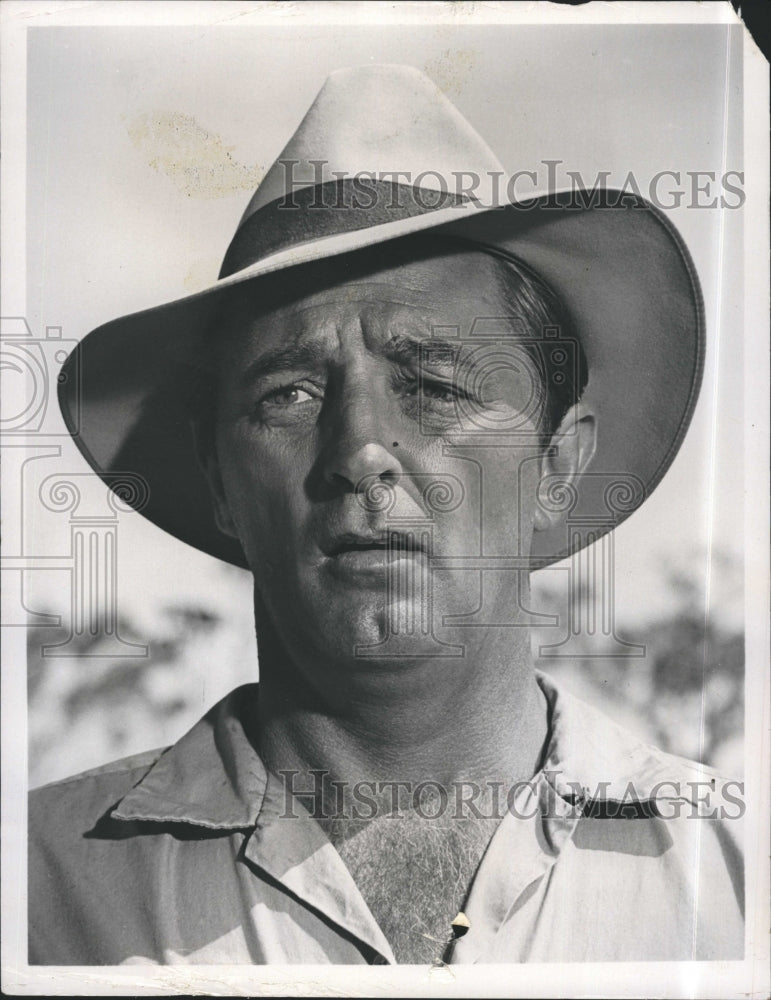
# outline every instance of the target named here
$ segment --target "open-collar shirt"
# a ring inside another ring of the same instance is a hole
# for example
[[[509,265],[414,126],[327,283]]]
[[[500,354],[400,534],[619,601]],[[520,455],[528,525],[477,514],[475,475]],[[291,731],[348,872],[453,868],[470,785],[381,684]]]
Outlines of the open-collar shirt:
[[[230,693],[171,748],[114,763],[32,792],[30,815],[29,895],[29,963],[69,965],[140,963],[243,964],[268,963],[390,964],[395,955],[340,856],[318,822],[298,802],[287,798],[286,784],[265,769],[242,720],[253,717],[257,685],[246,685]],[[470,929],[455,942],[447,961],[455,963],[734,959],[743,956],[743,870],[737,835],[743,810],[740,783],[721,780],[712,771],[649,746],[539,673],[538,681],[549,703],[549,734],[541,770],[514,790],[474,878],[464,910]]]

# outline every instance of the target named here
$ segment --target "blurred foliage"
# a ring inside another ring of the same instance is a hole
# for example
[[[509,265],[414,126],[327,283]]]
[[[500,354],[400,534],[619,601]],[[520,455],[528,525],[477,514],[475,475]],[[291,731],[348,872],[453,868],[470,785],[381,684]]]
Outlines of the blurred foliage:
[[[594,703],[663,750],[697,760],[736,776],[743,774],[744,672],[744,635],[735,625],[705,611],[706,597],[698,582],[681,571],[671,571],[664,579],[671,603],[669,612],[644,624],[616,628],[620,639],[645,646],[645,655],[638,658],[592,657],[592,637],[582,637],[585,654],[567,662],[541,657],[537,665],[565,683],[577,694]],[[544,602],[549,610],[558,610],[559,596],[547,591]],[[722,562],[722,572],[740,578],[738,565]]]
[[[146,644],[147,656],[106,657],[104,636],[88,634],[71,639],[68,645],[69,656],[58,656],[54,647],[70,638],[68,627],[29,627],[28,634],[29,769],[31,787],[108,761],[167,743],[179,737],[202,713],[195,677],[202,651],[202,640],[216,637],[221,625],[218,617],[202,607],[166,607],[157,633],[143,635],[127,620],[120,621],[117,633],[127,642]]]
[[[223,694],[244,680],[245,666],[256,677],[252,651],[247,666],[236,634],[251,628],[251,623],[226,620],[203,606],[173,606],[166,608],[152,634],[141,633],[129,619],[120,622],[119,633],[125,640],[148,645],[147,657],[110,658],[104,655],[104,639],[99,635],[80,638],[75,657],[43,656],[43,648],[67,640],[67,627],[29,627],[28,635],[29,733],[29,773],[32,787],[120,757],[167,744],[179,738],[212,704],[214,688]],[[705,613],[705,598],[699,585],[685,573],[664,574],[669,610],[643,625],[618,626],[617,634],[628,641],[645,644],[645,656],[636,659],[593,657],[591,636],[581,636],[581,654],[569,660],[540,659],[537,664],[572,690],[664,750],[697,759],[738,776],[742,770],[744,643],[738,628]],[[539,592],[540,610],[558,614],[564,623],[565,594],[548,588]],[[725,566],[723,572],[741,575],[736,566]]]

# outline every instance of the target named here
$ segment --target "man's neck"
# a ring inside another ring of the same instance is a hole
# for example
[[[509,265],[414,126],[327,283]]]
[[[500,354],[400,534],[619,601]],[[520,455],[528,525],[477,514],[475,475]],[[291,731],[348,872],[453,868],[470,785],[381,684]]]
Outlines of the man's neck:
[[[292,771],[295,789],[319,788],[319,779],[313,772],[323,772],[325,816],[349,800],[357,783],[376,782],[382,793],[382,803],[403,802],[420,783],[432,782],[454,795],[465,782],[467,799],[478,785],[480,801],[493,791],[530,778],[538,766],[547,732],[547,705],[534,676],[527,628],[505,628],[475,633],[462,658],[420,659],[380,664],[369,662],[357,668],[345,663],[337,672],[324,669],[325,694],[311,677],[314,664],[293,664],[273,635],[266,643],[264,630],[260,630],[260,695],[255,739],[267,767],[275,773]],[[388,783],[406,783],[397,793]]]
[[[258,630],[261,678],[255,741],[268,768],[285,782],[285,792],[297,795],[320,823],[341,856],[400,964],[442,961],[452,938],[452,920],[463,907],[476,871],[506,807],[510,786],[533,776],[541,758],[547,731],[547,707],[532,668],[528,631],[525,627],[473,630],[462,658],[425,658],[377,663],[295,663],[264,620]]]

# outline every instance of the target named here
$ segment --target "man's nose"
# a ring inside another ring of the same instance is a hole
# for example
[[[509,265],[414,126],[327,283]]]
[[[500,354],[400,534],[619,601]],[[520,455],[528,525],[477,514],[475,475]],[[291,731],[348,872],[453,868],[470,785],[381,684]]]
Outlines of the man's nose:
[[[340,401],[330,422],[323,463],[324,477],[329,484],[349,492],[359,492],[375,478],[394,482],[403,472],[401,463],[397,457],[398,441],[394,440],[393,420],[388,404],[375,384],[371,382],[346,393]]]

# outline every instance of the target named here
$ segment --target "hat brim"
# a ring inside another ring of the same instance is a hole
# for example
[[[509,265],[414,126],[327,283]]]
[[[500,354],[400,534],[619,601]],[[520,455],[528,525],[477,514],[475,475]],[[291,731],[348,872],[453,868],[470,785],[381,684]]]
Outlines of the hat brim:
[[[188,412],[178,395],[168,390],[191,357],[229,290],[248,281],[269,281],[276,272],[428,230],[477,242],[514,255],[540,275],[562,299],[585,354],[590,375],[583,399],[597,415],[597,448],[590,466],[569,495],[557,485],[547,499],[565,514],[553,529],[535,533],[531,568],[548,565],[591,543],[623,521],[650,496],[676,455],[693,413],[702,376],[705,345],[704,312],[699,284],[691,258],[678,232],[658,209],[641,199],[607,191],[602,205],[576,202],[576,193],[541,195],[527,204],[494,208],[467,204],[315,239],[283,249],[193,295],[114,320],[88,334],[64,363],[59,383],[59,401],[67,426],[88,463],[125,502],[178,539],[229,563],[247,566],[239,543],[217,530],[206,482],[195,453]]]

